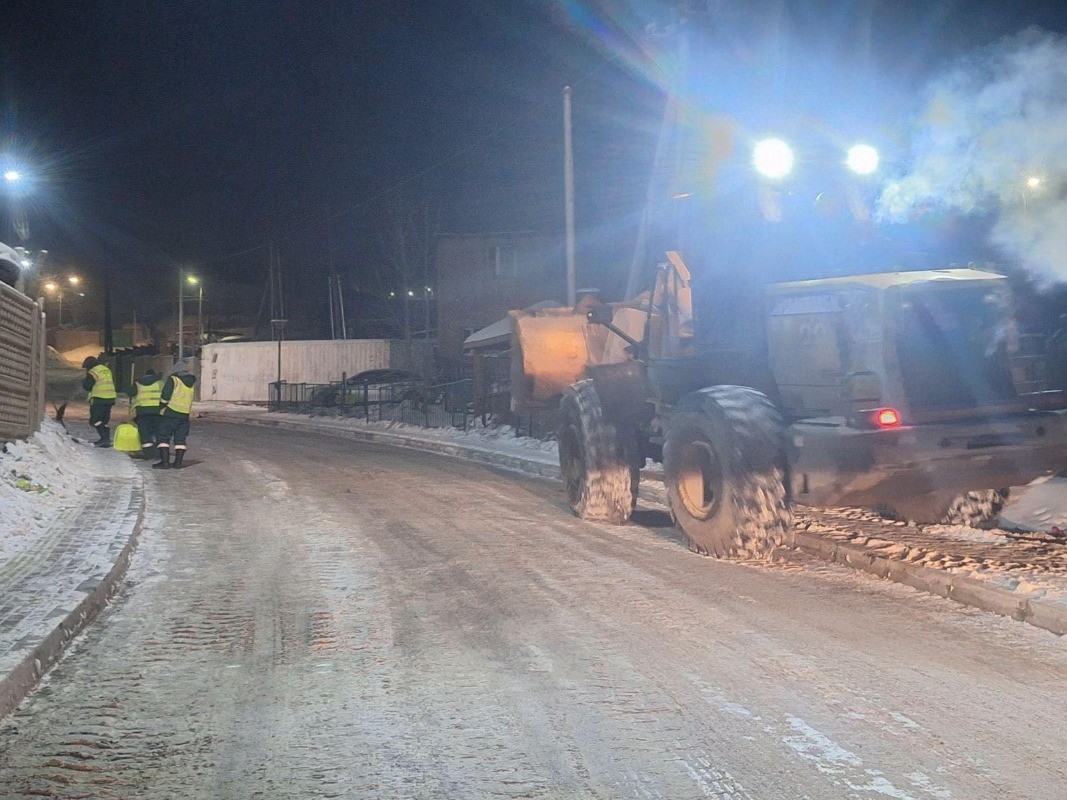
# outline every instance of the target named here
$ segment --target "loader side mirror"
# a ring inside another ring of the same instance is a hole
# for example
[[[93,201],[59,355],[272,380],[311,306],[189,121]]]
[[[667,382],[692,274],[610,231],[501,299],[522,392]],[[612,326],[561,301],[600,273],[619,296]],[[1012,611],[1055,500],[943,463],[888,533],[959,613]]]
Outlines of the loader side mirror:
[[[599,325],[608,325],[612,322],[614,310],[612,306],[604,304],[599,304],[590,308],[587,313],[587,319],[590,324]]]

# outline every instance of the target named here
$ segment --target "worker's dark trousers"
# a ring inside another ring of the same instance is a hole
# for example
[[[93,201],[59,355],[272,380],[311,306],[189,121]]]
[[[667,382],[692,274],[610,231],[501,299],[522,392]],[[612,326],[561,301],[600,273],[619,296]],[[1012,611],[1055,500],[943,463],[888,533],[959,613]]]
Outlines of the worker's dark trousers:
[[[109,439],[110,435],[109,425],[112,407],[112,404],[108,404],[97,402],[90,402],[90,410],[89,422],[99,434],[100,440]]]
[[[172,439],[174,450],[186,450],[186,440],[190,430],[190,424],[188,415],[182,416],[160,416],[158,420],[157,435],[158,447],[163,448],[169,448]]]
[[[144,408],[136,418],[136,423],[141,443],[142,450],[146,458],[151,457],[155,448],[158,425],[161,418],[157,409]]]

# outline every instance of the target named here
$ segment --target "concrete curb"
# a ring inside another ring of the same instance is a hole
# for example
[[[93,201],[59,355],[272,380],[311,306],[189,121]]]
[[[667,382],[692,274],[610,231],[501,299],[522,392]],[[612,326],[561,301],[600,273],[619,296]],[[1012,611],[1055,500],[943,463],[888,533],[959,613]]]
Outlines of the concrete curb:
[[[977,580],[924,566],[882,557],[857,547],[843,544],[798,530],[789,539],[793,548],[819,557],[827,561],[855,569],[972,607],[1027,623],[1058,635],[1067,635],[1067,609],[1054,604],[1020,597],[1009,591]],[[339,427],[335,429],[296,419],[260,419],[223,413],[217,418],[241,424],[286,428],[330,435],[338,434],[348,438],[437,453],[536,476],[559,480],[560,472],[557,463],[495,452],[470,446],[441,442],[382,431],[363,431]],[[661,475],[646,475],[641,476],[653,480],[662,479]]]
[[[144,480],[132,493],[130,505],[138,504],[138,512],[128,540],[104,578],[90,590],[72,611],[59,621],[55,628],[36,645],[14,669],[0,679],[0,719],[6,717],[38,684],[43,676],[54,666],[73,639],[95,619],[118,589],[126,573],[142,529],[146,507]]]
[[[1059,635],[1067,635],[1067,609],[1062,609],[1053,604],[1021,597],[1011,592],[968,577],[924,566],[882,557],[861,548],[840,543],[802,531],[794,531],[790,541],[794,548],[820,557],[828,561],[862,571],[973,607],[1035,626]]]

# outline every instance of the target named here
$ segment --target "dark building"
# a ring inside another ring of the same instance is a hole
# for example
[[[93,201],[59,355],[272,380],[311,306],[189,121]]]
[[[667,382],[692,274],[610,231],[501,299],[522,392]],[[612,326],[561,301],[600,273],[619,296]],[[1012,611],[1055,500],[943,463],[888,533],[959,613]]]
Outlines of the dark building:
[[[544,300],[565,300],[565,260],[561,236],[522,232],[503,232],[479,234],[445,234],[438,237],[435,245],[434,264],[437,283],[438,325],[438,352],[443,358],[452,359],[462,354],[462,342],[469,334],[502,319],[509,310],[522,308]]]

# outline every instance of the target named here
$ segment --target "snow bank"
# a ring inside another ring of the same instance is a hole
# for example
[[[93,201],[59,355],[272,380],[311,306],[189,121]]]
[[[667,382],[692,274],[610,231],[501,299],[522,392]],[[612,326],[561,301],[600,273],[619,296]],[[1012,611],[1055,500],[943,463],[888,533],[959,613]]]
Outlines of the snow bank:
[[[1054,527],[1067,532],[1067,478],[1040,479],[1022,489],[1014,490],[1000,518],[1001,527],[1016,530],[1049,532]]]
[[[558,459],[556,441],[546,441],[524,436],[517,436],[514,428],[510,426],[482,425],[480,419],[475,419],[466,431],[454,427],[431,428],[391,421],[367,421],[354,417],[312,416],[284,413],[272,413],[271,417],[283,421],[287,418],[313,422],[316,426],[395,433],[408,439],[448,441],[511,455],[526,455],[539,454],[554,461]],[[210,416],[213,412],[220,415],[235,414],[248,416],[268,413],[266,407],[222,402],[206,402],[197,404],[195,412]]]
[[[80,496],[87,491],[92,466],[89,452],[70,437],[59,423],[47,418],[42,425],[42,430],[26,441],[10,442],[0,448],[0,565],[33,543],[37,536],[48,529],[62,511],[80,503]]]

